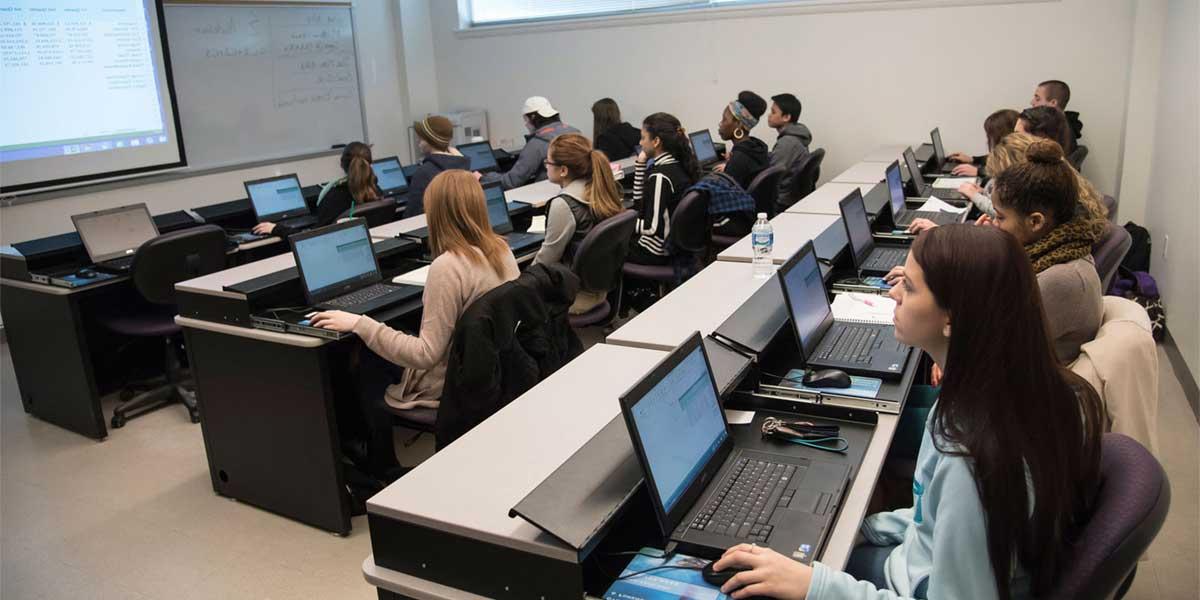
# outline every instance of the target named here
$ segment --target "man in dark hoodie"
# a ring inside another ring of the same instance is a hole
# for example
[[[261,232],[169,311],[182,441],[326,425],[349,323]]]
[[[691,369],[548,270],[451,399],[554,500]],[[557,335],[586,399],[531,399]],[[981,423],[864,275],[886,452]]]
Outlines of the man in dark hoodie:
[[[1083,125],[1079,117],[1079,113],[1075,111],[1067,111],[1066,107],[1070,99],[1070,88],[1065,82],[1058,80],[1047,80],[1039,84],[1034,93],[1031,103],[1031,107],[1046,106],[1053,106],[1063,111],[1071,131],[1070,148],[1064,149],[1069,153],[1073,151],[1082,135]]]
[[[770,166],[781,166],[786,169],[779,181],[778,201],[782,204],[792,204],[796,200],[791,197],[794,185],[792,167],[809,154],[809,148],[812,138],[810,130],[803,124],[798,122],[803,105],[793,94],[784,93],[772,97],[772,104],[768,117],[768,126],[778,131],[778,137],[770,156]]]
[[[752,91],[743,91],[738,94],[737,99],[729,103],[723,111],[718,130],[721,139],[732,143],[732,148],[729,152],[727,161],[718,169],[736,181],[743,189],[747,189],[754,178],[770,165],[770,153],[765,142],[749,134],[767,109],[766,100]],[[729,236],[740,236],[749,234],[755,219],[755,213],[731,213],[719,217],[714,223],[714,233]]]
[[[420,215],[424,213],[424,191],[434,177],[443,171],[454,169],[468,170],[470,166],[470,159],[462,155],[454,148],[449,145],[453,135],[453,126],[450,120],[445,117],[434,115],[414,123],[414,129],[418,138],[418,147],[424,156],[409,182],[404,218]]]

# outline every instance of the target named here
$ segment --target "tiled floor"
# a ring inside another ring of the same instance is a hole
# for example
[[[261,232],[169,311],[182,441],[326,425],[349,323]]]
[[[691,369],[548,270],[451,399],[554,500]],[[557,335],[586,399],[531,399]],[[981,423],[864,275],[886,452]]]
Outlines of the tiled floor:
[[[374,590],[361,579],[361,562],[371,551],[364,518],[355,518],[353,535],[343,538],[213,495],[199,426],[190,424],[182,407],[172,407],[134,421],[98,443],[28,417],[21,409],[7,344],[0,345],[0,557],[0,598],[7,600],[34,598],[192,599],[197,598],[374,598]],[[1139,600],[1196,598],[1200,583],[1200,462],[1200,431],[1165,358],[1161,357],[1161,435],[1163,459],[1172,483],[1172,507],[1166,525],[1142,565],[1129,598]],[[429,450],[426,445],[404,453],[418,455]]]

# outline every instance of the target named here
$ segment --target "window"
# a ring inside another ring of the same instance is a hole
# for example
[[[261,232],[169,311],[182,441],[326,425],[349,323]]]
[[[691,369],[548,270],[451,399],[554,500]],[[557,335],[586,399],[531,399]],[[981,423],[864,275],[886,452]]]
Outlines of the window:
[[[465,0],[459,3],[465,12],[461,21],[467,27],[563,20],[602,16],[625,15],[638,13],[667,12],[684,9],[705,8],[742,4],[753,4],[778,2],[782,0]]]

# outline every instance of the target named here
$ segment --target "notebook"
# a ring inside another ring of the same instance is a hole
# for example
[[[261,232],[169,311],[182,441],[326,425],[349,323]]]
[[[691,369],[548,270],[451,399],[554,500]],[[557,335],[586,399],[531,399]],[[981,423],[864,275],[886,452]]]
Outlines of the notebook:
[[[950,177],[942,177],[935,180],[932,187],[936,189],[950,189],[957,190],[963,183],[977,183],[977,179],[974,177],[962,177],[958,178]]]
[[[875,294],[868,294],[853,292],[837,293],[831,306],[835,321],[888,325],[892,324],[896,303],[891,298]]]
[[[970,209],[970,204],[966,207],[960,208],[950,204],[936,197],[930,197],[918,210],[918,212],[929,211],[940,211],[954,213],[961,213]]]

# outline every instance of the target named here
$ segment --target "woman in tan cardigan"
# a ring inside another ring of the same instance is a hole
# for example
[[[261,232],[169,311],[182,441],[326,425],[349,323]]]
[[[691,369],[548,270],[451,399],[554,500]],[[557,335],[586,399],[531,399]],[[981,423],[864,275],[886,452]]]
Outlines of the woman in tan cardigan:
[[[369,317],[338,311],[321,312],[311,319],[315,326],[357,334],[371,351],[404,370],[398,381],[387,386],[383,394],[367,401],[367,412],[386,412],[378,402],[382,400],[395,409],[405,410],[420,407],[437,408],[444,384],[451,340],[458,319],[471,303],[500,284],[516,279],[519,273],[515,259],[505,240],[493,232],[489,224],[484,194],[478,181],[468,171],[450,170],[437,175],[431,182],[424,195],[431,252],[435,258],[431,264],[423,295],[423,314],[419,334],[415,336],[393,329]],[[368,451],[374,475],[397,466],[388,420],[367,416],[371,438]],[[369,361],[363,360],[364,370]]]

